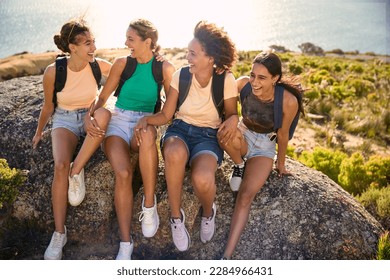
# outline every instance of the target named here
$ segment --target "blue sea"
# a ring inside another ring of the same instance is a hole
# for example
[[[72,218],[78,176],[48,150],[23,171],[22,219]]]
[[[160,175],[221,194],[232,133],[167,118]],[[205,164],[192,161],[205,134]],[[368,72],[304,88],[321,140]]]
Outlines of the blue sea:
[[[383,0],[237,0],[233,1],[227,0],[135,0],[0,0],[0,58],[26,51],[36,53],[57,50],[52,38],[60,29],[63,23],[71,18],[83,16],[89,23],[95,35],[97,48],[124,48],[126,28],[132,19],[143,17],[152,21],[159,30],[159,43],[163,48],[186,47],[192,36],[193,29],[197,22],[204,19],[224,27],[240,50],[259,50],[266,49],[271,45],[278,45],[294,51],[300,51],[298,47],[301,43],[310,42],[327,50],[340,49],[344,51],[373,52],[379,54],[390,54],[390,31],[389,0]]]

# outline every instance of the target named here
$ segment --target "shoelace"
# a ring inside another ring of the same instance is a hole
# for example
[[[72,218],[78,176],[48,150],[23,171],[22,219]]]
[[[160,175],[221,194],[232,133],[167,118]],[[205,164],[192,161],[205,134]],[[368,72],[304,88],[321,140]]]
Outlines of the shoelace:
[[[244,168],[245,167],[241,168],[235,165],[233,167],[233,177],[241,177],[242,179],[244,172]]]
[[[73,175],[75,176],[71,177],[72,183],[70,187],[70,191],[74,193],[77,193],[79,190],[79,183],[77,179],[76,178],[77,175]]]
[[[61,233],[57,232],[56,233],[55,231],[54,236],[52,240],[52,246],[50,247],[58,248],[62,248],[62,242]]]
[[[139,221],[145,220],[144,221],[144,223],[149,224],[153,223],[153,215],[154,209],[152,208],[144,208],[139,214]]]
[[[211,231],[211,225],[208,223],[211,221],[212,217],[206,218],[207,217],[202,217],[202,221],[203,227],[201,228],[202,232],[203,232],[207,233]]]
[[[184,233],[183,226],[182,222],[178,219],[175,219],[171,221],[174,226],[173,229],[173,235],[176,237],[174,238],[183,239],[184,237]],[[175,222],[178,221],[177,223]]]

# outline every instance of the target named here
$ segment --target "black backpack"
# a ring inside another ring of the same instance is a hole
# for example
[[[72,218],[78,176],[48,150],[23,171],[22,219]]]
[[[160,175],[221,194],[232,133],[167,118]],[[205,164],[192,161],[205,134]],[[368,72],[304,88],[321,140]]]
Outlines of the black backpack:
[[[158,86],[157,91],[157,99],[156,104],[154,109],[154,113],[155,113],[161,110],[162,101],[161,99],[161,95],[160,95],[163,83],[163,62],[157,61],[155,56],[152,63],[152,73],[155,80]],[[136,59],[131,57],[132,56],[128,56],[127,59],[126,65],[121,75],[119,83],[117,88],[114,94],[114,96],[118,97],[120,93],[122,87],[126,80],[128,80],[134,73],[136,69],[137,65],[137,61]]]
[[[275,133],[282,125],[283,115],[283,105],[284,87],[278,85],[275,87],[274,108],[274,129]],[[243,102],[248,95],[251,94],[252,90],[251,84],[249,82],[241,89],[240,94],[241,105]],[[297,125],[299,120],[299,113],[298,111],[290,127],[289,132],[289,140],[291,140],[295,131]]]
[[[67,76],[67,57],[65,56],[58,56],[56,59],[55,64],[56,68],[55,81],[53,98],[53,102],[55,107],[57,106],[57,92],[60,92],[64,87],[66,82]],[[98,63],[95,59],[94,61],[89,63],[91,67],[93,74],[97,84],[99,90],[101,87],[101,80],[102,76],[100,68]]]
[[[222,74],[217,74],[214,70],[213,74],[212,89],[212,96],[214,104],[218,112],[220,117],[223,118],[224,112],[224,84],[226,71]],[[189,70],[189,66],[181,68],[180,72],[179,83],[179,97],[176,110],[178,110],[185,100],[188,94],[192,79],[192,75]]]

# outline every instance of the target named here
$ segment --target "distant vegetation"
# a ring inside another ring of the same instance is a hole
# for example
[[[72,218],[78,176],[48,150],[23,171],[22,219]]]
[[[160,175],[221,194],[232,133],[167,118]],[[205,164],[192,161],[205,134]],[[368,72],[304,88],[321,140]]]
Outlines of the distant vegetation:
[[[382,224],[386,229],[390,229],[390,157],[383,157],[376,155],[371,148],[372,143],[385,147],[390,144],[390,64],[384,62],[371,53],[365,54],[368,58],[361,56],[350,58],[345,56],[358,54],[358,52],[350,53],[337,49],[327,53],[321,48],[310,43],[304,43],[299,46],[303,54],[293,53],[281,46],[270,46],[280,57],[283,63],[284,72],[288,75],[298,75],[305,90],[304,100],[306,113],[322,117],[323,122],[319,127],[309,118],[305,117],[305,124],[313,127],[317,131],[316,136],[317,147],[312,151],[303,151],[298,154],[289,146],[289,155],[308,166],[324,173],[341,186],[363,204]],[[235,76],[249,75],[253,58],[261,51],[247,51],[239,53],[239,61],[233,70]],[[347,133],[367,139],[359,148],[346,148],[344,144]]]
[[[23,172],[14,168],[10,168],[6,160],[4,159],[0,159],[0,210],[5,206],[12,205],[16,198],[18,193],[18,188],[23,184],[26,179],[26,177]]]

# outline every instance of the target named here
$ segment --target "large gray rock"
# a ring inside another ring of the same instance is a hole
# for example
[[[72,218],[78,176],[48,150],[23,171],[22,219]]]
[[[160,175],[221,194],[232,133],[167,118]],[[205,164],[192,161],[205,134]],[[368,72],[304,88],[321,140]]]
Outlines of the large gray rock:
[[[288,158],[287,163],[289,169],[293,171],[294,176],[279,178],[273,171],[264,187],[257,195],[251,209],[250,218],[233,257],[237,259],[371,259],[375,257],[378,238],[384,231],[381,225],[351,196],[326,176]],[[34,76],[14,79],[0,83],[0,158],[6,158],[11,167],[28,170],[28,180],[20,189],[19,195],[8,215],[1,217],[0,259],[41,259],[51,236],[54,225],[52,213],[50,188],[53,175],[53,164],[49,131],[37,150],[31,150],[31,140],[34,134],[43,98],[41,80],[43,76]],[[186,252],[177,252],[171,240],[168,204],[163,162],[159,166],[158,183],[156,192],[160,219],[160,227],[155,237],[149,239],[143,238],[138,217],[142,196],[142,188],[138,175],[133,188],[141,187],[140,191],[135,196],[135,206],[133,212],[132,232],[135,243],[133,259],[214,259],[220,257],[227,240],[235,198],[228,185],[228,178],[231,162],[228,158],[217,171],[217,228],[213,240],[206,244],[201,243],[199,236],[199,204],[194,194],[188,175],[184,184],[183,207],[186,213],[186,224],[192,239],[191,248]],[[99,149],[85,168],[87,192],[85,201],[78,207],[69,206],[66,221],[68,232],[68,242],[64,250],[64,259],[114,259],[118,248],[118,227],[113,203],[114,177],[111,167]]]

